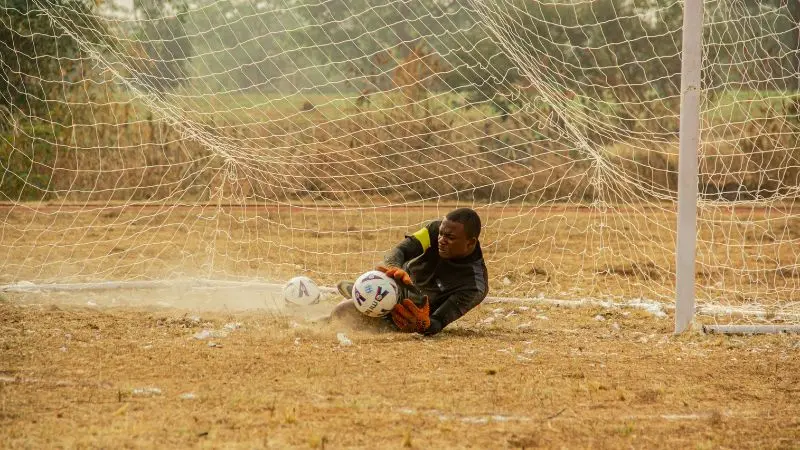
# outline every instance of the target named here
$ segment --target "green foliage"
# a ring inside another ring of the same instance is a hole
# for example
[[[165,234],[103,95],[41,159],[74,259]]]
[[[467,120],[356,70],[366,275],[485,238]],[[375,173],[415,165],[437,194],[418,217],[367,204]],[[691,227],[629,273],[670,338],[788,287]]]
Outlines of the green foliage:
[[[188,13],[187,27],[189,35],[199,35],[193,41],[197,56],[194,62],[194,69],[198,76],[205,76],[203,83],[212,89],[247,89],[252,91],[293,93],[300,90],[313,94],[370,91],[380,91],[393,87],[392,71],[417,49],[423,47],[441,53],[446,60],[453,49],[471,45],[471,36],[466,32],[476,21],[468,10],[453,3],[430,0],[399,2],[391,0],[332,0],[326,1],[298,0],[289,7],[282,1],[239,2],[207,0]]]
[[[0,135],[0,200],[4,201],[35,200],[44,200],[50,197],[48,189],[52,172],[52,167],[56,154],[51,145],[44,140],[27,138],[26,136],[44,136],[53,134],[39,125],[38,127],[29,127],[17,136],[7,135]]]
[[[630,132],[646,131],[675,132],[677,121],[638,123],[651,117],[676,114],[680,83],[682,3],[657,0],[595,0],[591,2],[532,2],[528,0],[501,0],[483,3],[476,10],[458,1],[428,0],[401,3],[393,0],[295,0],[290,7],[282,1],[239,2],[208,0],[186,13],[185,30],[174,36],[191,35],[195,54],[193,70],[212,91],[226,89],[291,93],[378,92],[396,87],[391,74],[415,49],[424,46],[438,55],[447,69],[440,74],[439,89],[468,91],[475,101],[484,101],[501,114],[508,114],[522,98],[511,99],[514,84],[528,85],[534,81],[606,104],[619,123],[608,125]],[[704,83],[710,88],[742,81],[785,84],[795,83],[800,60],[797,54],[797,24],[800,19],[800,9],[795,2],[749,0],[736,8],[723,5],[708,12],[706,35]],[[763,56],[764,64],[739,64],[755,53]],[[783,59],[763,55],[789,54]]]
[[[84,122],[91,120],[79,117],[86,109],[70,104],[70,99],[79,95],[82,103],[95,99],[95,86],[85,84],[92,74],[86,63],[87,57],[76,39],[57,27],[46,12],[69,19],[75,28],[74,32],[77,39],[92,39],[97,42],[105,29],[92,13],[95,4],[79,0],[45,0],[36,4],[25,0],[0,0],[4,12],[0,17],[0,41],[8,44],[0,46],[0,65],[3,69],[0,78],[0,200],[38,200],[47,198],[61,133],[66,133],[68,128],[61,125],[80,120]]]
[[[172,1],[134,0],[134,9],[142,20],[134,31],[134,42],[128,50],[127,61],[134,78],[148,90],[161,94],[188,82],[191,72],[190,60],[193,56],[194,48],[186,27],[188,7],[185,1],[179,0]]]
[[[320,77],[307,81],[308,75],[291,74],[299,65],[308,64],[307,53],[290,40],[288,30],[298,25],[293,13],[275,10],[284,2],[259,2],[268,6],[267,10],[259,9],[254,2],[232,2],[228,0],[208,0],[199,3],[197,10],[187,12],[184,26],[187,34],[195,36],[191,43],[195,55],[191,69],[196,76],[203,78],[202,88],[215,93],[238,90],[265,93],[304,87],[325,81]]]
[[[723,84],[741,84],[755,90],[800,90],[800,80],[797,76],[800,71],[800,41],[797,36],[800,31],[800,2],[781,0],[746,0],[742,2],[723,2],[706,16],[706,33],[704,39],[711,45],[706,45],[704,57],[715,64],[706,64],[704,76],[707,87],[712,89]]]
[[[0,17],[0,40],[8,45],[0,45],[0,62],[3,74],[0,78],[0,109],[7,113],[0,116],[0,127],[7,130],[14,116],[49,117],[47,99],[59,95],[65,81],[78,81],[81,76],[81,67],[75,60],[81,57],[81,52],[75,40],[58,30],[43,11],[34,6],[33,2],[22,0],[1,0],[4,12]],[[60,8],[72,10],[77,21],[84,22],[80,14],[87,14],[89,7],[81,0],[47,0],[42,2],[46,8]]]

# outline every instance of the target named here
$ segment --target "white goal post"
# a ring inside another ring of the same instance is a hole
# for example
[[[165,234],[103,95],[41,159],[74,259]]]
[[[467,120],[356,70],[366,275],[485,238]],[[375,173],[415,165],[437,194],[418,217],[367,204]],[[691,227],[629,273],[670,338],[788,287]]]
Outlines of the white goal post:
[[[698,153],[700,142],[700,111],[703,27],[703,0],[686,0],[684,4],[682,46],[679,164],[678,175],[678,201],[676,255],[676,290],[675,333],[681,333],[688,328],[695,315],[695,272],[697,231],[698,171]]]

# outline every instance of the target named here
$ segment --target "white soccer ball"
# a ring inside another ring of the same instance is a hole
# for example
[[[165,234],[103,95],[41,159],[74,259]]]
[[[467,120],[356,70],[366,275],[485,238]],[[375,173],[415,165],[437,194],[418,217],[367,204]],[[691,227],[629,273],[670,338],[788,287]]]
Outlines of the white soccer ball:
[[[287,304],[305,306],[315,304],[319,302],[321,296],[321,292],[317,285],[309,278],[305,276],[298,276],[289,280],[283,288],[283,299]]]
[[[356,308],[365,315],[372,317],[381,317],[387,315],[398,302],[398,288],[395,281],[382,272],[374,270],[362,274],[355,282],[353,289],[353,298]]]

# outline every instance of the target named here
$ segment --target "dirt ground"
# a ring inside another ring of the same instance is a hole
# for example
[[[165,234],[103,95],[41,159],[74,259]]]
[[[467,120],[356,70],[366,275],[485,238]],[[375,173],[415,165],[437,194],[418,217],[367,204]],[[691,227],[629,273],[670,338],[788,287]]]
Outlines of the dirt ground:
[[[672,317],[659,318],[644,310],[595,307],[566,308],[540,303],[485,303],[435,337],[353,330],[342,324],[323,324],[308,319],[331,308],[336,299],[327,298],[313,311],[282,309],[278,306],[238,304],[239,308],[215,309],[112,305],[112,300],[75,293],[61,304],[37,294],[4,294],[0,314],[0,448],[128,448],[133,447],[284,448],[798,448],[800,436],[800,335],[729,336],[705,335],[695,332],[674,337]],[[138,292],[144,303],[155,304],[157,294]],[[344,345],[336,334],[345,333]]]
[[[381,261],[386,250],[429,221],[443,216],[455,206],[428,203],[411,207],[378,206],[343,210],[314,205],[306,207],[255,205],[236,206],[143,204],[135,205],[0,205],[0,285],[25,281],[37,283],[200,278],[283,282],[296,275],[307,275],[323,286],[333,286],[340,279],[353,279]],[[657,204],[616,206],[520,205],[476,207],[485,225],[480,240],[489,271],[490,295],[535,298],[626,300],[641,298],[669,303],[675,298],[675,215],[671,206]],[[799,211],[783,208],[704,206],[699,214],[696,282],[698,304],[758,307],[770,315],[792,314],[800,318]]]
[[[670,303],[674,290],[674,214],[665,208],[593,209],[552,207],[526,209],[514,207],[480,209],[486,228],[481,240],[489,269],[491,296],[526,297],[522,302],[485,303],[435,337],[374,332],[318,322],[337,301],[328,295],[315,308],[287,309],[277,294],[256,289],[180,287],[136,290],[0,293],[0,448],[126,448],[130,447],[283,448],[800,448],[800,335],[722,336],[691,332],[676,337]],[[61,207],[19,205],[0,209],[0,283],[205,278],[278,282],[303,273],[325,287],[371,268],[389,247],[411,229],[444,214],[451,207],[352,210],[137,206]],[[717,209],[700,215],[697,275],[698,305],[762,307],[766,316],[697,316],[698,323],[781,323],[781,311],[798,312],[796,237],[800,226],[793,212]],[[541,298],[659,302],[654,309],[588,305],[566,309]]]

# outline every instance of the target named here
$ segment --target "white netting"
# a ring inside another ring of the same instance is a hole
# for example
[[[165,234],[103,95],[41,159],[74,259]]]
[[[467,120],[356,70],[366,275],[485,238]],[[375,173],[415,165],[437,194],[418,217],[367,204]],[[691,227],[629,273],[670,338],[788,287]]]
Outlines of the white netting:
[[[483,241],[494,295],[673,300],[682,2],[649,0],[550,1],[502,0],[344,1],[296,0],[94,3],[77,0],[3,0],[0,9],[0,201],[0,282],[162,279],[190,276],[281,281],[303,273],[326,285],[369,269],[404,234],[458,205],[476,207],[485,222]],[[770,313],[798,312],[800,218],[793,210],[798,184],[797,142],[800,131],[798,7],[792,2],[706,1],[698,249],[698,301],[709,305],[759,307]]]

